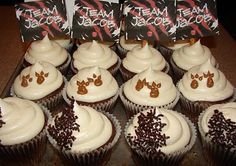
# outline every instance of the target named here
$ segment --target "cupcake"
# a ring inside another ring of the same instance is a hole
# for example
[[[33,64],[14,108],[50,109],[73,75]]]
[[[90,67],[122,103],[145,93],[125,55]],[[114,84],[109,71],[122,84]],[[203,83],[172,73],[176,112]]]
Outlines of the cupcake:
[[[226,79],[225,75],[212,64],[210,59],[204,63],[194,67],[189,70],[177,84],[177,87],[181,93],[180,98],[182,109],[181,107],[182,112],[188,116],[192,121],[196,123],[199,115],[201,111],[214,104],[218,104],[228,102],[235,100],[235,95],[234,88],[230,82]]]
[[[119,88],[117,83],[115,79],[111,74],[110,72],[102,68],[96,67],[87,67],[82,69],[68,81],[68,83],[65,88],[63,94],[64,99],[69,105],[73,99],[74,100],[79,104],[82,105],[86,105],[92,107],[97,110],[99,110],[111,112],[113,111],[113,107],[115,103],[118,96],[118,92]]]
[[[79,106],[76,101],[71,106],[67,108],[53,117],[49,118],[49,124],[47,129],[47,133],[49,141],[52,145],[59,153],[63,161],[68,165],[102,165],[108,161],[110,157],[113,148],[116,143],[117,142],[121,132],[120,124],[114,116],[108,113],[99,112],[94,109],[90,107],[84,106]]]
[[[132,50],[128,52],[126,56],[123,60],[121,64],[120,71],[124,80],[125,81],[126,81],[133,77],[134,75],[143,71],[149,67],[151,66],[153,69],[154,70],[158,70],[168,73],[169,69],[169,64],[168,64],[160,53],[160,52],[155,49],[147,44],[143,47],[140,46],[142,45],[135,46]]]
[[[24,58],[23,66],[26,67],[36,63],[36,62],[40,61],[44,61],[49,62],[55,66],[56,66],[59,71],[60,71],[65,75],[69,66],[71,60],[71,56],[68,53],[65,48],[61,47],[58,43],[52,40],[49,40],[48,36],[47,35],[41,40],[32,42],[26,52]]]
[[[198,126],[202,141],[204,155],[209,163],[209,165],[220,165],[231,166],[235,165],[236,161],[236,103],[234,102],[224,104],[219,104],[213,105],[206,109],[199,117]]]
[[[191,45],[189,44],[178,49],[174,51],[170,60],[170,64],[171,64],[176,81],[180,80],[184,74],[185,73],[192,67],[202,64],[208,60],[209,58],[211,61],[211,63],[215,66],[216,66],[216,62],[214,57],[212,55],[209,48],[203,45],[202,46],[199,39],[198,41]]]
[[[196,130],[193,124],[186,117],[179,113],[175,111],[164,109],[160,109],[155,108],[151,109],[144,110],[136,115],[130,119],[126,125],[124,135],[129,147],[130,147],[134,161],[138,165],[152,166],[153,165],[178,165],[185,155],[190,151],[194,144],[196,140]]]
[[[15,79],[13,83],[13,85],[11,91],[12,96],[16,96],[20,98],[31,100],[37,103],[45,106],[50,109],[50,108],[54,107],[61,101],[62,97],[62,92],[65,85],[66,80],[63,77],[59,70],[56,69],[51,63],[45,62],[36,62],[35,64],[25,68],[21,72]]]
[[[9,97],[0,99],[0,159],[3,163],[0,164],[7,165],[15,164],[18,165],[22,165],[26,164],[33,165],[39,163],[44,153],[46,146],[46,130],[45,130],[47,122],[42,109],[35,103],[31,101],[18,98],[14,97]]]
[[[60,46],[64,48],[70,53],[72,53],[72,48],[74,44],[73,43],[71,39],[54,39],[54,41],[60,45]]]
[[[107,69],[113,75],[115,75],[120,65],[120,60],[116,53],[108,47],[105,45],[98,43],[97,43],[94,39],[93,42],[87,42],[80,45],[73,55],[73,59],[71,64],[71,68],[74,73],[76,73],[83,68],[88,67],[94,66],[98,66],[102,68]]]
[[[143,110],[149,108],[153,108],[157,107],[162,108],[168,108],[172,109],[177,103],[179,98],[179,94],[170,76],[167,74],[163,72],[154,70],[150,67],[149,68],[142,72],[134,76],[134,77],[123,84],[120,89],[120,97],[124,105],[126,112],[127,116],[130,117]]]

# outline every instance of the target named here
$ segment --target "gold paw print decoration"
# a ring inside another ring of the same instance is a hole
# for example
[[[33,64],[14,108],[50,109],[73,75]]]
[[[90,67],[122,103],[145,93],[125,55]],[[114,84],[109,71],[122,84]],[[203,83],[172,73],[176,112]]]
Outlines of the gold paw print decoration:
[[[33,78],[30,77],[30,74],[26,75],[27,76],[23,75],[22,79],[21,84],[22,87],[27,87],[29,84],[29,82],[32,82]]]
[[[46,77],[48,77],[49,73],[45,73],[42,71],[39,73],[35,72],[35,76],[37,77],[37,82],[38,84],[42,84],[45,80]]]
[[[77,84],[78,88],[77,93],[83,95],[88,93],[88,91],[86,87],[89,86],[90,83],[94,83],[95,86],[101,86],[103,82],[102,83],[101,76],[101,75],[98,76],[95,74],[94,73],[92,78],[89,78],[88,76],[86,83],[84,80],[80,82],[81,81],[77,81]]]
[[[149,90],[150,88],[150,97],[155,98],[157,98],[159,95],[159,88],[161,88],[161,83],[156,83],[153,81],[150,85],[150,83],[146,81],[146,79],[141,80],[139,79],[135,87],[136,90],[139,91],[144,87],[146,86]]]
[[[209,88],[213,87],[214,85],[213,76],[214,78],[214,73],[210,73],[210,71],[206,72],[208,73],[203,73],[203,75],[195,74],[196,75],[192,74],[191,73],[191,78],[192,80],[190,85],[192,89],[194,89],[198,88],[199,84],[198,81],[202,81],[205,77],[207,80],[207,85],[205,85]]]

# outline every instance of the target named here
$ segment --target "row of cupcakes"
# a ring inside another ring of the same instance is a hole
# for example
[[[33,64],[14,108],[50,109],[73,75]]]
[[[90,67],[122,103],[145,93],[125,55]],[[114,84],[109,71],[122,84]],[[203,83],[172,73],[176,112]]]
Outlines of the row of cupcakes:
[[[36,103],[28,100],[11,97],[0,99],[0,136],[1,144],[0,149],[1,159],[8,161],[13,161],[19,164],[24,164],[28,162],[35,164],[39,163],[45,152],[45,147],[47,138],[60,155],[62,161],[70,165],[76,164],[83,165],[101,165],[107,162],[114,146],[117,142],[121,133],[120,125],[117,119],[111,114],[104,112],[97,111],[91,107],[81,106],[74,102],[69,106],[65,108],[61,108],[62,111],[52,117],[49,112],[45,107],[40,108]],[[193,123],[185,116],[175,111],[157,108],[145,109],[131,117],[126,124],[124,131],[125,138],[131,151],[135,163],[143,165],[177,165],[191,149],[195,143],[197,134]],[[204,154],[210,158],[206,159],[211,163],[232,165],[236,159],[236,145],[235,141],[236,129],[236,121],[235,117],[236,111],[236,103],[216,104],[203,111],[198,121],[198,126],[201,136]]]

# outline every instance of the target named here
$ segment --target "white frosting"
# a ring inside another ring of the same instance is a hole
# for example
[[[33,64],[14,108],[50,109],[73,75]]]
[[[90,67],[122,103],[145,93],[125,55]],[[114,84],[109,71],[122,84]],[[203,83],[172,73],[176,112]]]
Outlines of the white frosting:
[[[168,104],[174,101],[177,96],[177,90],[170,76],[163,72],[159,71],[154,71],[150,66],[148,69],[136,75],[131,79],[124,84],[124,93],[127,98],[134,103],[142,105],[157,106],[162,106],[166,104]],[[154,81],[157,84],[161,83],[161,87],[159,89],[159,96],[154,98],[150,96],[150,89],[148,89],[145,85],[141,90],[137,91],[136,87],[138,80],[141,80],[146,79],[146,81],[150,83],[151,86]]]
[[[213,66],[210,60],[207,61],[201,65],[196,66],[192,68],[186,73],[185,73],[183,77],[179,82],[177,86],[178,86],[179,90],[183,95],[185,97],[189,100],[194,101],[218,101],[226,99],[233,95],[234,91],[234,89],[232,85],[226,78],[224,74],[219,70]],[[207,86],[207,78],[204,78],[203,73],[207,74],[209,72],[215,74],[212,78],[214,82],[214,83],[213,87],[209,88]],[[197,78],[194,79],[198,81],[198,87],[195,89],[192,88],[191,85],[192,80],[191,75],[196,75],[196,74],[203,77],[201,81]]]
[[[189,144],[190,138],[191,138],[191,134],[190,129],[186,121],[180,114],[175,111],[168,110],[164,109],[156,109],[156,113],[155,115],[161,114],[164,116],[162,117],[161,118],[161,122],[166,124],[163,128],[162,132],[160,133],[164,134],[169,137],[166,141],[166,146],[161,147],[160,149],[163,153],[168,154],[170,154],[180,150]],[[138,118],[141,114],[139,113],[135,115],[133,120],[129,127],[128,126],[127,133],[131,133],[131,136],[136,136],[135,129],[139,126],[138,122]],[[146,111],[142,111],[142,112],[145,116],[149,110],[144,110]]]
[[[2,118],[3,122],[5,122],[0,129],[0,136],[1,144],[6,145],[13,145],[29,141],[30,140],[40,133],[44,126],[45,121],[44,114],[40,107],[35,103],[31,101],[21,99],[13,97],[7,97],[9,98],[0,99],[0,105]]]
[[[178,67],[185,70],[189,70],[190,68],[194,66],[199,65],[205,62],[210,58],[213,65],[215,66],[216,64],[215,59],[212,55],[210,51],[206,46],[202,45],[201,44],[199,39],[197,42],[192,45],[189,44],[178,49],[174,51],[172,56],[173,60]]]
[[[71,78],[67,85],[66,90],[67,95],[71,98],[73,97],[73,98],[78,101],[89,102],[103,101],[101,100],[107,99],[114,96],[118,91],[118,85],[114,77],[107,70],[97,67],[88,67],[82,69],[75,75]],[[101,75],[102,84],[100,86],[96,86],[93,82],[89,84],[86,88],[88,92],[85,94],[79,94],[77,93],[78,89],[77,81],[81,82],[83,81],[87,82],[89,78],[93,78],[94,73],[97,76]]]
[[[162,55],[161,56],[160,52],[146,44],[143,48],[139,45],[135,46],[132,50],[128,52],[126,56],[123,60],[122,63],[125,68],[130,71],[134,73],[139,73],[151,66],[155,70],[161,70],[165,68],[166,64],[166,62]]]
[[[75,139],[72,144],[71,151],[74,152],[78,153],[79,152],[83,153],[94,150],[100,147],[106,143],[110,138],[112,134],[112,126],[111,122],[103,113],[99,112],[94,109],[90,107],[84,106],[79,106],[75,101],[74,103],[74,107],[73,109],[74,113],[78,118],[75,123],[79,124],[79,131],[73,131],[72,135],[76,138]],[[52,125],[54,125],[54,121],[53,120]]]
[[[57,43],[55,41],[49,40],[48,36],[46,35],[43,40],[36,41],[32,42],[30,46],[25,55],[25,60],[31,64],[35,64],[38,61],[46,61],[51,63],[55,66],[58,66],[64,63],[66,60],[68,56],[68,54],[65,48],[62,47]]]
[[[69,46],[71,42],[71,40],[69,39],[55,39],[57,40],[53,40],[60,45],[62,47],[67,49]]]
[[[85,67],[98,66],[102,68],[107,69],[117,63],[118,59],[118,57],[114,51],[112,50],[107,46],[102,44],[100,44],[93,40],[93,42],[87,42],[80,45],[79,45],[78,49],[74,52],[73,57],[73,64],[75,68],[79,70]]]
[[[62,85],[63,81],[63,77],[61,73],[51,64],[47,62],[37,62],[37,63],[22,70],[20,74],[18,75],[14,81],[13,86],[14,92],[17,96],[25,99],[34,100],[40,99],[46,96],[51,93],[57,89]],[[37,83],[38,76],[37,78],[36,73],[41,73],[42,70],[44,73],[44,80],[45,79],[41,84]],[[22,86],[23,77],[27,76],[28,74],[32,80],[28,79],[27,78],[28,86]],[[48,76],[45,75],[48,72]]]
[[[173,50],[176,50],[184,46],[189,45],[189,43],[176,43],[172,46],[167,47],[171,49]]]
[[[222,104],[217,104],[210,107],[205,110],[207,111],[205,111],[203,116],[202,117],[200,122],[201,126],[202,129],[204,133],[207,133],[209,130],[208,123],[210,119],[213,115],[214,114],[214,110],[218,110],[223,113],[223,116],[227,119],[231,119],[232,122],[236,122],[236,102],[230,102],[232,103]]]
[[[140,45],[141,47],[141,43],[127,43],[124,36],[121,36],[119,42],[122,48],[124,48],[124,49],[129,51],[133,49],[135,46]]]

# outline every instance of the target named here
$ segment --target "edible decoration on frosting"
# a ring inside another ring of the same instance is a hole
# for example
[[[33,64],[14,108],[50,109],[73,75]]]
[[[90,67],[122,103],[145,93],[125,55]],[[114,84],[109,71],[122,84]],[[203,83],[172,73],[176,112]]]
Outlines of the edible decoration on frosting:
[[[45,80],[46,77],[48,77],[49,73],[45,73],[42,71],[39,73],[35,72],[35,76],[37,77],[37,82],[38,84],[42,84]]]
[[[204,76],[204,78],[207,78],[207,87],[210,88],[214,86],[214,82],[212,78],[214,77],[214,73],[210,73],[210,71],[208,71],[207,74],[203,73],[203,76],[199,76],[199,74],[194,74],[196,75],[191,74],[191,78],[192,80],[190,86],[191,84],[191,88],[195,89],[198,88],[198,83],[197,79],[200,81],[202,81]]]
[[[83,95],[88,93],[88,91],[86,87],[87,85],[88,87],[90,83],[94,83],[95,86],[101,86],[103,82],[102,83],[101,76],[102,75],[97,76],[96,74],[93,74],[93,78],[88,77],[87,80],[87,82],[84,81],[84,80],[80,82],[81,81],[77,81],[78,89],[77,93]]]
[[[25,75],[27,76],[23,75],[21,83],[22,88],[23,87],[27,87],[28,85],[28,81],[31,82],[32,82],[33,78],[30,77],[30,74]]]
[[[136,85],[135,88],[138,92],[139,91],[145,86],[149,89],[151,90],[150,93],[150,97],[151,97],[155,98],[159,96],[159,88],[161,87],[161,83],[158,83],[158,84],[153,81],[151,85],[150,86],[149,82],[146,81],[146,78],[145,78],[141,81],[140,79],[138,80]]]
[[[149,110],[146,115],[142,113],[141,112],[139,117],[138,115],[138,126],[139,127],[135,126],[135,132],[136,136],[132,136],[129,132],[127,138],[131,145],[134,145],[136,149],[150,154],[165,155],[160,149],[162,146],[166,146],[166,140],[171,137],[164,135],[166,134],[162,134],[162,130],[166,124],[161,122],[161,118],[164,115],[160,114],[156,114],[156,110],[155,109],[153,110]]]
[[[66,107],[65,110],[63,110],[61,115],[56,115],[54,122],[55,123],[54,125],[50,124],[48,127],[48,131],[52,138],[56,140],[57,144],[61,149],[70,150],[72,146],[73,142],[76,138],[72,135],[73,131],[80,131],[80,125],[76,123],[75,123],[78,118],[74,113],[73,108],[73,104],[71,104],[71,106]]]
[[[209,130],[206,134],[207,137],[208,135],[212,142],[228,148],[232,148],[236,146],[236,122],[231,121],[231,119],[226,119],[223,114],[223,113],[216,109],[214,112],[213,116],[211,117],[208,123]]]
[[[210,88],[214,86],[214,82],[212,78],[214,77],[214,73],[210,73],[210,72],[209,70],[207,74],[203,73],[205,79],[206,77],[207,79],[207,87]]]

